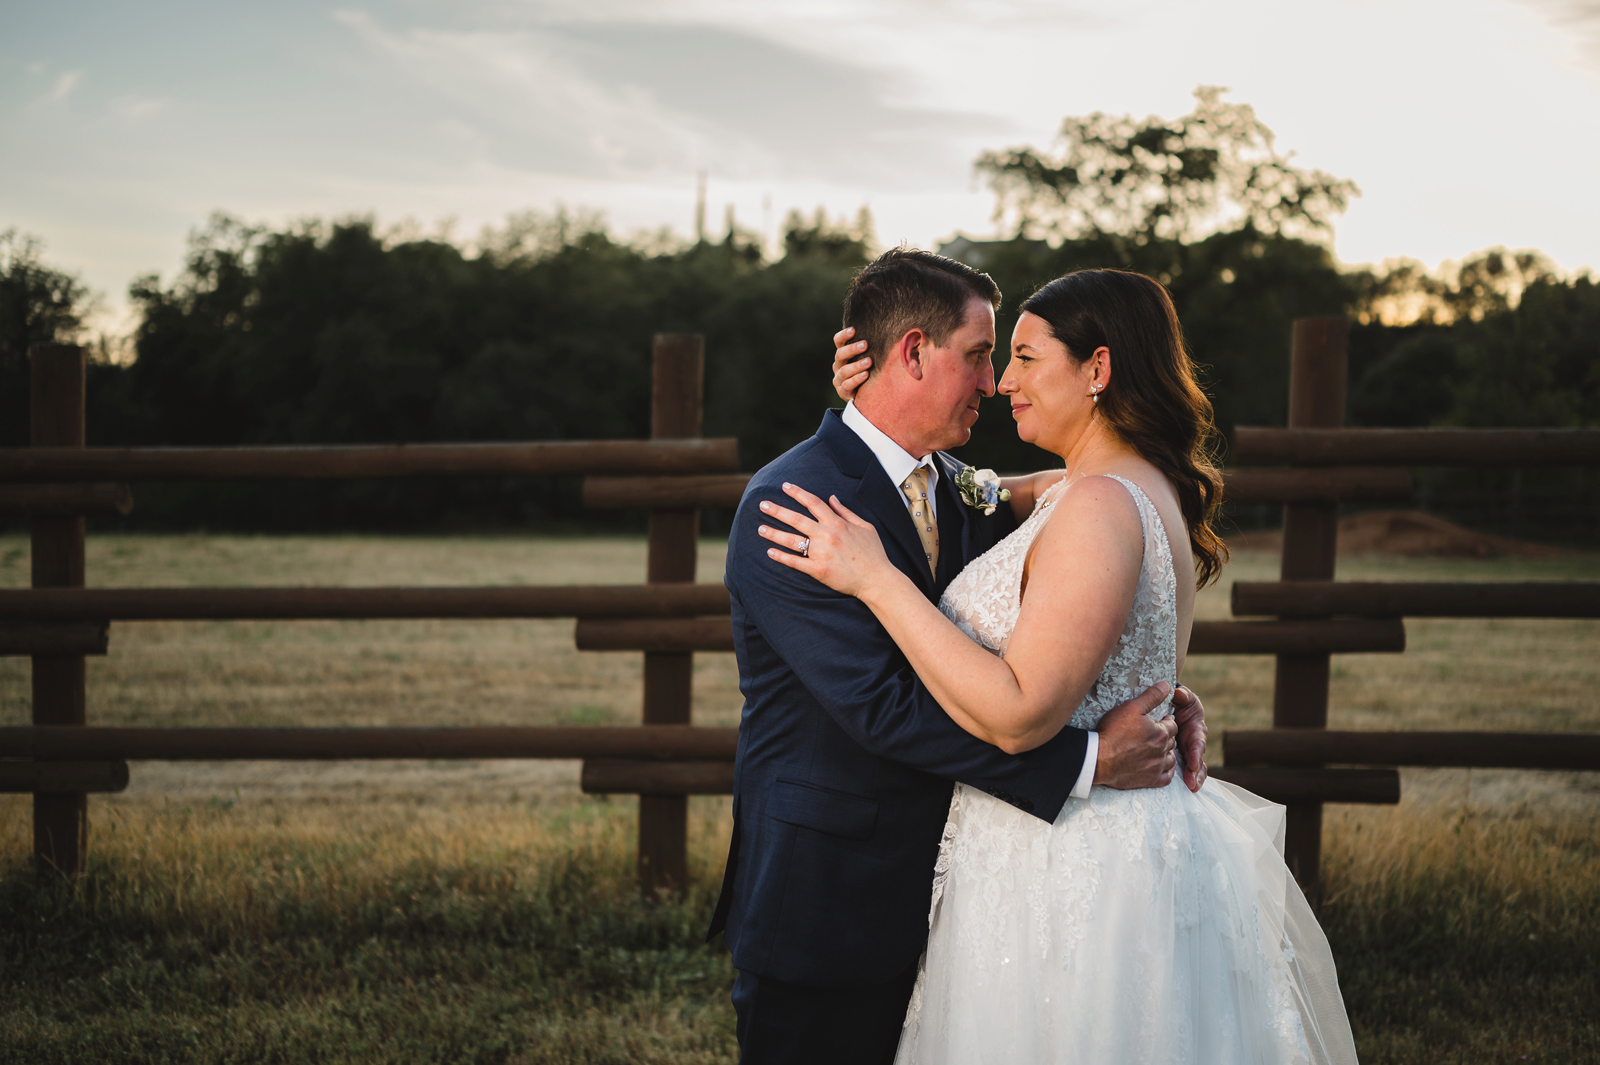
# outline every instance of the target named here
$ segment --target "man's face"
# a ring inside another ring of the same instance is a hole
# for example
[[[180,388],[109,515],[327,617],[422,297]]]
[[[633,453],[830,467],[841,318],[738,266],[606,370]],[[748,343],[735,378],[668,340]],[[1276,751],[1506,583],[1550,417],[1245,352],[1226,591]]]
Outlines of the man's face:
[[[979,416],[979,401],[996,393],[991,357],[996,342],[994,310],[987,300],[974,296],[967,304],[963,324],[946,338],[943,345],[936,347],[924,343],[921,357],[923,377],[917,390],[926,446],[929,451],[952,448],[966,443]]]

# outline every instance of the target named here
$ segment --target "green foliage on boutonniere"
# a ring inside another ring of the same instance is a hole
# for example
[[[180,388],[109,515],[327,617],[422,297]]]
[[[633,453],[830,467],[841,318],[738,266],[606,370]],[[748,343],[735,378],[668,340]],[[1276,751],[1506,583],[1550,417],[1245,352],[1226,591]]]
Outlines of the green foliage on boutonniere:
[[[1000,479],[993,469],[976,469],[971,466],[964,466],[955,477],[955,484],[959,491],[962,499],[967,505],[982,510],[985,515],[992,515],[999,503],[1009,500],[1011,492],[1000,487]]]

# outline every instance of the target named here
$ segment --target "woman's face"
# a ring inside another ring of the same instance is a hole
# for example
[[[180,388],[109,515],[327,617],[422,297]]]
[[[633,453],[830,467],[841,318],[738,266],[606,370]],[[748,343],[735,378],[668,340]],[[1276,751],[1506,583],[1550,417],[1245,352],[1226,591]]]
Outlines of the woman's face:
[[[1087,427],[1093,410],[1092,389],[1109,379],[1109,351],[1102,347],[1083,363],[1073,358],[1064,344],[1054,337],[1045,321],[1032,313],[1024,313],[1016,324],[1011,343],[1011,357],[998,388],[999,393],[1009,396],[1019,438],[1063,457]]]

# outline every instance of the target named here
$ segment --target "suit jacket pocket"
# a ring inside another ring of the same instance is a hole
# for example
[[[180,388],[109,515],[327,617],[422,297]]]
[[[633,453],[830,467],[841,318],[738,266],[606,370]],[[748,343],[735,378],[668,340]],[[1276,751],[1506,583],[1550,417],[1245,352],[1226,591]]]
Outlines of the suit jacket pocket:
[[[848,839],[866,840],[874,831],[879,805],[871,800],[791,780],[778,779],[771,788],[766,803],[766,813],[777,820]]]

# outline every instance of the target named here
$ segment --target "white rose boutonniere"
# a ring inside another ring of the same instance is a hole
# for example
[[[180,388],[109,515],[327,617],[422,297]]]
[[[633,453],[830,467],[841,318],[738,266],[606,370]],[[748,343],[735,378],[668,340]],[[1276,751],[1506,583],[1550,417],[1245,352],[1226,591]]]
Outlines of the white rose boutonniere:
[[[1011,492],[1000,487],[1000,478],[992,469],[976,469],[970,466],[964,466],[955,477],[955,483],[963,500],[967,505],[982,510],[985,515],[992,515],[999,503],[1009,500]]]

